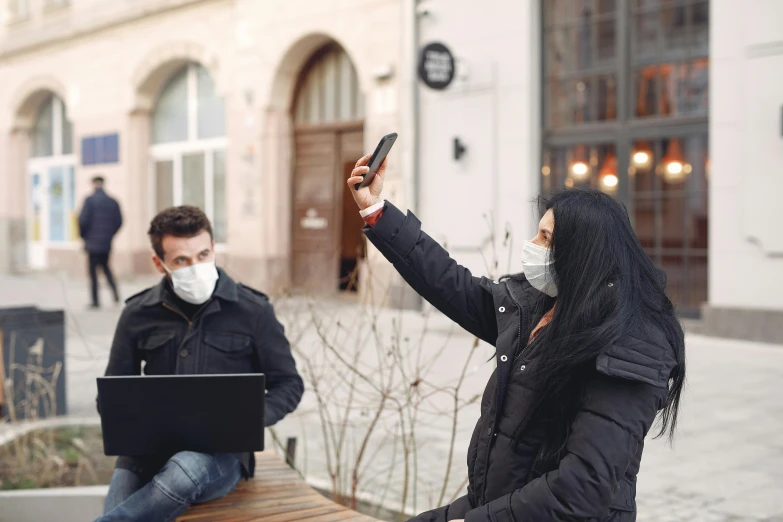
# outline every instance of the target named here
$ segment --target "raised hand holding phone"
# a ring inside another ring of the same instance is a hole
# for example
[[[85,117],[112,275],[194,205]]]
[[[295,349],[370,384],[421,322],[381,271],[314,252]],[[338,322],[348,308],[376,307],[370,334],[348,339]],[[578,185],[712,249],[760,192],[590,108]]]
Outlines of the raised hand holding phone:
[[[387,166],[387,155],[397,136],[395,133],[383,137],[373,154],[368,154],[359,159],[347,182],[354,198],[361,211],[381,201],[381,195],[384,177]]]

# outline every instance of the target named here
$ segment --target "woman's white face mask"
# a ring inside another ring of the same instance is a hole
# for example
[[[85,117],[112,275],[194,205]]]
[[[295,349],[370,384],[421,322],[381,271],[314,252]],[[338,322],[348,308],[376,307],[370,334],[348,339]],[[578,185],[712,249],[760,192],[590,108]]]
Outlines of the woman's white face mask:
[[[550,259],[550,249],[535,244],[529,240],[524,243],[522,251],[522,260],[523,272],[532,286],[542,292],[552,297],[557,297],[558,291],[554,278],[554,269],[552,261]]]
[[[202,304],[209,300],[214,291],[219,277],[214,260],[208,262],[200,263],[170,271],[164,264],[163,266],[170,276],[173,289],[176,295],[186,302],[196,305]]]

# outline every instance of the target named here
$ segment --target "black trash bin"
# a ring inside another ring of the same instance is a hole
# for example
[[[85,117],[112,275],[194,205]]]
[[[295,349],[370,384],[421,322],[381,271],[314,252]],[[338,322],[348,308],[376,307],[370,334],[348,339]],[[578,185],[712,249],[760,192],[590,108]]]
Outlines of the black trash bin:
[[[4,393],[0,393],[0,406],[2,415],[11,421],[37,418],[37,419],[66,414],[65,331],[63,311],[45,311],[34,307],[0,308],[0,352],[2,356],[2,365],[0,379]]]

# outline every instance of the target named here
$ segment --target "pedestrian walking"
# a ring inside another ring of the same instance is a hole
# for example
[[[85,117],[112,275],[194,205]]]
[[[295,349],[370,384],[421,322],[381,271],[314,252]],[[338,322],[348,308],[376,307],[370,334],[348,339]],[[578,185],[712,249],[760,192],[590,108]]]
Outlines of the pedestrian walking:
[[[85,249],[88,254],[92,302],[90,307],[96,309],[100,307],[97,276],[97,268],[101,268],[113,293],[115,303],[120,303],[120,297],[115,280],[109,265],[113,238],[122,226],[123,219],[118,202],[104,191],[104,177],[96,176],[92,181],[94,190],[93,194],[86,198],[79,217],[80,234],[84,241]]]

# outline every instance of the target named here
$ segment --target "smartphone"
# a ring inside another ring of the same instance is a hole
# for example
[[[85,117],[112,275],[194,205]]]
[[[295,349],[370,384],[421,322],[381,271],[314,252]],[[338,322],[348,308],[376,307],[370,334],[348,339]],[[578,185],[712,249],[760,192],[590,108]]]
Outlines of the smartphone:
[[[387,156],[397,138],[397,133],[390,133],[382,138],[378,144],[368,163],[365,165],[369,167],[369,172],[363,176],[363,181],[354,185],[355,190],[369,186],[372,182],[378,170]]]

